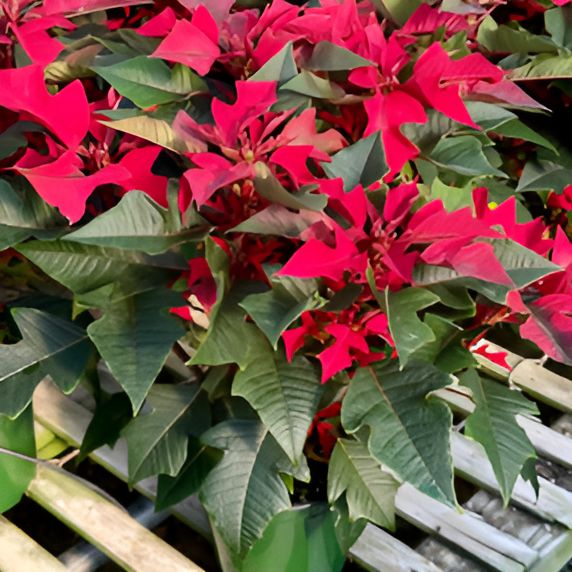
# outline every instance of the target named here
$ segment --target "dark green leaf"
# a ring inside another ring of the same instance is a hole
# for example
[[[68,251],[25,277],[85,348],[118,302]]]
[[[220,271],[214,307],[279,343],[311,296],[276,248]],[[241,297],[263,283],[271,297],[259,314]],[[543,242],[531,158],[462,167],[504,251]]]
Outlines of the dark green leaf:
[[[371,66],[372,62],[347,49],[327,41],[322,41],[316,45],[310,58],[306,65],[307,68],[320,71],[338,71],[351,70],[357,68]]]
[[[332,505],[344,492],[348,508],[350,520],[355,521],[362,518],[386,528],[394,529],[395,524],[395,513],[394,500],[399,484],[392,475],[385,471],[378,460],[372,457],[366,445],[360,442],[346,439],[339,439],[333,451],[328,470],[328,500]]]
[[[561,193],[565,187],[569,185],[572,180],[572,170],[556,163],[545,161],[528,161],[523,171],[516,190],[519,192],[553,190],[558,193]]]
[[[63,240],[105,247],[112,247],[129,250],[136,250],[152,254],[159,254],[174,246],[190,240],[196,240],[204,236],[206,229],[186,229],[170,232],[169,227],[170,222],[168,210],[160,206],[145,193],[138,191],[131,191],[124,196],[118,205],[96,217],[93,221],[66,236]]]
[[[536,144],[557,153],[557,149],[544,137],[530,128],[519,120],[517,119],[513,119],[495,128],[494,132],[506,137],[522,139]]]
[[[349,191],[359,184],[368,186],[382,178],[389,170],[386,163],[385,156],[379,133],[375,133],[340,151],[332,157],[332,162],[321,165],[329,178],[341,177],[344,182],[345,191]]]
[[[467,419],[465,427],[465,434],[482,444],[493,467],[505,505],[508,505],[514,485],[527,460],[536,456],[535,451],[526,434],[516,421],[516,415],[527,414],[539,414],[534,403],[525,399],[519,391],[510,389],[497,382],[482,377],[472,368],[460,377],[460,382],[471,390],[476,409]]]
[[[386,289],[386,303],[389,326],[399,357],[400,364],[404,366],[415,352],[427,343],[435,340],[435,336],[431,328],[422,322],[418,317],[417,312],[439,302],[439,297],[428,290],[417,288],[409,288],[394,292]]]
[[[572,54],[560,55],[540,54],[528,63],[511,71],[509,77],[510,79],[519,81],[528,80],[540,80],[565,79],[572,78]]]
[[[299,74],[281,86],[280,90],[292,92],[297,94],[319,99],[339,99],[345,94],[342,88],[328,80],[320,77],[306,70],[302,70]]]
[[[292,79],[299,73],[294,59],[292,42],[287,42],[282,49],[271,58],[254,74],[249,79],[249,81],[277,81],[279,86]]]
[[[299,464],[309,428],[318,406],[323,390],[318,373],[308,360],[302,357],[296,357],[290,364],[281,352],[276,355],[269,349],[265,352],[261,351],[255,360],[243,371],[238,372],[233,382],[232,393],[247,400],[256,411],[265,425],[288,456],[292,463]]]
[[[373,456],[404,480],[409,482],[426,494],[450,504],[455,503],[451,454],[449,440],[452,418],[449,408],[437,400],[427,397],[429,393],[451,384],[451,377],[429,364],[422,362],[410,365],[401,370],[394,364],[386,366],[378,365],[358,369],[350,384],[342,406],[342,424],[347,432],[354,433],[368,425],[370,429],[368,447]]]
[[[225,451],[223,459],[209,474],[200,491],[200,498],[222,540],[231,554],[235,564],[241,561],[252,546],[262,535],[268,524],[276,514],[288,509],[291,505],[287,489],[278,472],[278,464],[282,461],[284,453],[262,424],[255,421],[231,420],[219,424],[203,434],[202,441],[206,444]]]
[[[170,291],[157,289],[144,292],[115,301],[106,306],[103,317],[89,325],[87,332],[114,376],[131,400],[134,412],[138,411],[155,379],[161,370],[174,344],[183,334],[184,330],[178,319],[168,313],[168,309],[179,302],[179,296]]]
[[[153,387],[149,392],[148,401],[151,411],[138,416],[124,429],[123,435],[127,441],[128,451],[128,468],[130,481],[135,482],[152,475],[163,474],[175,477],[182,468],[187,457],[189,436],[191,432],[200,434],[207,428],[210,421],[210,413],[205,394],[201,392],[198,386],[173,385],[161,384]]]
[[[422,0],[374,0],[373,3],[383,16],[389,18],[401,26],[403,25],[418,7],[422,4]]]

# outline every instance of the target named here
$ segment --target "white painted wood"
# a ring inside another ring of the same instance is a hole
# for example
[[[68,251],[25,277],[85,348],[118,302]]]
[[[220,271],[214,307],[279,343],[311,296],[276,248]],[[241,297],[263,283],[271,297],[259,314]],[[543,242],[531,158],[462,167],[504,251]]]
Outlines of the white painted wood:
[[[350,557],[370,572],[442,572],[439,568],[409,547],[386,532],[373,525],[368,524],[359,538],[350,550]]]
[[[76,479],[63,473],[41,465],[37,469],[37,474],[28,488],[27,495],[99,549],[128,572],[156,572],[162,570],[173,572],[203,572],[200,568],[175,549],[141,525],[126,512]]]
[[[397,514],[420,529],[441,538],[494,569],[503,572],[512,572],[523,571],[537,561],[538,553],[521,541],[496,529],[469,511],[459,512],[427,496],[408,484],[403,484],[398,491],[395,502]]]
[[[568,528],[572,528],[572,493],[560,488],[547,480],[539,477],[540,492],[537,500],[532,486],[519,477],[515,485],[511,501],[546,520],[559,522]],[[452,452],[455,472],[468,481],[476,484],[486,489],[498,492],[499,488],[491,464],[487,458],[484,450],[480,444],[457,433],[452,433],[451,438]]]
[[[34,395],[34,413],[36,420],[60,437],[71,444],[79,447],[91,418],[91,413],[82,406],[63,394],[50,382],[44,381],[37,388]],[[173,515],[207,538],[212,538],[212,533],[208,519],[197,498],[193,496],[169,509]],[[114,448],[103,447],[93,452],[90,457],[95,461],[117,477],[124,481],[128,481],[127,458],[127,446],[124,440],[120,439]],[[155,500],[157,483],[156,478],[148,478],[135,484],[133,488],[148,498]]]
[[[0,515],[0,570],[7,572],[64,572],[65,568],[56,558],[44,549],[22,531]]]

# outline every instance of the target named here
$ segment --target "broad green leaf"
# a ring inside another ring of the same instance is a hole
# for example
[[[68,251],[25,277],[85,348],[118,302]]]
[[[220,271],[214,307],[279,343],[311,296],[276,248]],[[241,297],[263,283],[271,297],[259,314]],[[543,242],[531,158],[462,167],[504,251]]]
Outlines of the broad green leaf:
[[[150,254],[159,254],[172,247],[187,241],[201,239],[204,235],[207,229],[183,229],[179,231],[170,231],[169,226],[170,222],[168,210],[159,205],[145,193],[138,191],[131,191],[124,196],[118,205],[100,215],[87,224],[75,231],[65,236],[63,240],[99,246],[141,251]]]
[[[522,66],[512,70],[509,75],[509,79],[520,81],[527,80],[538,80],[567,79],[572,78],[572,54],[560,55],[540,54],[530,62]]]
[[[323,304],[317,293],[317,283],[313,281],[287,278],[286,280],[277,279],[271,279],[272,288],[266,292],[251,294],[247,296],[240,302],[240,306],[246,311],[266,336],[275,349],[282,334],[303,312],[312,309],[316,309]],[[293,280],[300,284],[303,289],[300,293],[293,291],[287,287],[292,284]]]
[[[79,463],[86,458],[91,452],[105,445],[113,447],[119,438],[122,430],[132,419],[132,408],[130,400],[126,393],[120,392],[105,397],[98,403],[93,416],[88,426],[80,447]]]
[[[545,12],[545,26],[554,41],[558,44],[567,48],[572,48],[572,8],[568,5],[563,6],[555,7]]]
[[[0,513],[3,513],[19,503],[29,484],[35,475],[36,467],[34,463],[15,457],[0,451]],[[10,419],[5,416],[0,415],[0,448],[33,457],[36,455],[36,450],[34,434],[34,421],[32,408],[28,407],[25,412],[16,419]]]
[[[256,167],[257,175],[254,180],[255,189],[257,193],[269,201],[293,209],[306,209],[314,211],[322,211],[327,203],[327,197],[322,194],[314,194],[310,192],[301,191],[296,193],[292,193],[285,189],[275,176],[271,173],[267,166],[262,163],[257,163]]]
[[[280,86],[292,79],[299,73],[294,59],[292,42],[288,41],[283,48],[271,58],[254,74],[249,79],[249,81],[276,81]]]
[[[517,119],[513,119],[495,128],[494,132],[506,137],[522,139],[536,144],[557,153],[557,149],[553,146],[551,142],[541,135]]]
[[[516,53],[553,53],[557,51],[558,47],[556,43],[548,37],[535,34],[523,28],[516,23],[512,23],[509,25],[498,25],[492,17],[488,15],[479,26],[477,37],[477,41],[488,50],[492,52],[513,54]]]
[[[34,389],[43,378],[49,375],[62,390],[67,393],[71,392],[80,380],[93,354],[93,347],[89,341],[85,330],[68,321],[42,311],[30,308],[16,308],[11,312],[23,339],[15,344],[0,345],[0,413],[12,417],[19,415],[30,403]]]
[[[484,153],[482,144],[475,136],[463,135],[462,136],[450,137],[440,139],[429,155],[429,158],[440,167],[467,176],[479,176],[492,175],[504,178],[508,178],[506,174],[492,166]]]
[[[280,90],[287,91],[317,99],[339,99],[345,94],[342,88],[328,80],[320,77],[306,70],[302,70],[299,74],[281,86]]]
[[[142,55],[107,67],[93,66],[92,69],[122,95],[135,103],[139,107],[144,108],[176,101],[188,96],[192,92],[204,88],[204,83],[189,67],[177,64],[171,68],[162,60]]]
[[[389,171],[386,163],[385,156],[379,133],[375,133],[340,151],[333,156],[331,162],[321,164],[328,178],[342,177],[345,190],[349,191],[360,184],[366,187],[379,180]]]
[[[342,425],[349,434],[354,433],[368,425],[370,429],[368,447],[373,456],[399,476],[403,481],[407,481],[429,496],[451,504],[455,503],[452,466],[449,439],[452,421],[451,412],[446,405],[427,395],[450,384],[452,378],[428,363],[420,362],[407,366],[400,371],[396,364],[385,365],[380,364],[358,369],[350,384],[342,405]]]
[[[468,417],[465,427],[465,434],[483,445],[495,473],[505,505],[508,505],[514,485],[527,460],[536,457],[535,451],[526,434],[516,421],[516,415],[525,414],[539,414],[536,405],[525,398],[519,391],[510,389],[498,382],[482,377],[472,368],[460,377],[460,382],[471,390],[476,407],[473,413]]]
[[[230,232],[238,232],[269,235],[285,236],[291,238],[297,238],[305,230],[315,223],[322,219],[323,215],[314,211],[306,209],[300,209],[297,213],[279,204],[272,204],[254,215],[229,231]]]
[[[516,191],[521,192],[534,191],[553,190],[558,193],[561,193],[565,187],[571,184],[572,178],[572,170],[556,163],[545,161],[534,161],[532,160],[527,162],[520,178]]]
[[[112,302],[106,306],[103,317],[89,325],[87,331],[117,381],[131,399],[134,412],[138,411],[157,376],[161,370],[174,344],[183,334],[184,330],[178,318],[169,314],[168,309],[179,302],[179,295],[167,290],[153,289]]]
[[[18,246],[17,250],[54,279],[68,288],[81,300],[93,302],[99,305],[106,303],[115,291],[123,296],[147,290],[151,287],[163,284],[171,277],[185,269],[184,261],[166,255],[153,257],[139,252],[82,244],[69,241],[31,241]],[[96,299],[93,294],[99,291],[102,295]]]
[[[297,507],[280,513],[271,521],[260,540],[255,544],[242,565],[241,572],[259,572],[263,571],[282,572],[339,572],[344,565],[345,557],[336,538],[333,513],[325,503],[313,503],[306,506]]]
[[[169,123],[164,119],[157,118],[146,115],[136,115],[136,116],[115,120],[100,120],[99,122],[106,126],[121,132],[131,134],[173,151],[181,153],[190,152],[196,152],[201,149],[195,147],[192,141],[183,141],[174,131]]]
[[[0,179],[0,251],[34,236],[40,238],[50,238],[59,232],[56,227],[66,225],[65,219],[37,195],[32,189],[25,187],[19,191],[13,188],[7,181]]]
[[[408,288],[394,292],[386,289],[386,305],[390,331],[395,343],[401,365],[404,366],[415,352],[427,343],[435,340],[435,336],[431,328],[422,322],[418,316],[417,312],[439,302],[439,297],[428,290],[417,288]]]
[[[473,205],[472,187],[457,187],[449,186],[444,183],[436,176],[431,185],[430,192],[430,198],[434,200],[441,200],[446,210],[450,212],[469,206]]]
[[[341,71],[352,70],[356,68],[371,66],[372,62],[347,49],[327,41],[322,41],[316,45],[310,58],[305,64],[307,68],[319,71]]]
[[[402,26],[419,6],[423,3],[422,0],[373,0],[373,4],[381,13],[384,17],[388,17],[400,26]]]
[[[350,520],[354,521],[363,518],[380,526],[391,529],[395,528],[395,511],[394,500],[399,484],[393,476],[384,470],[379,461],[372,456],[366,445],[360,442],[346,439],[338,439],[330,460],[328,472],[328,500],[332,505],[344,492],[348,508]]]
[[[159,384],[150,389],[147,402],[150,412],[143,412],[130,422],[122,433],[127,442],[128,452],[128,469],[130,482],[136,482],[150,476],[160,474],[176,476],[184,465],[187,455],[189,434],[203,432],[210,422],[210,413],[205,395],[201,393],[199,386]]]
[[[256,359],[244,370],[237,373],[233,382],[232,394],[244,397],[256,411],[270,432],[288,456],[293,464],[298,464],[307,438],[307,433],[318,406],[323,390],[318,373],[311,363],[303,357],[296,357],[289,364],[282,352],[278,353],[269,349],[265,352],[260,351]]]
[[[200,439],[206,444],[224,451],[224,456],[220,463],[211,471],[202,486],[200,493],[201,502],[210,516],[211,521],[233,558],[235,565],[241,561],[252,546],[262,535],[268,524],[276,514],[289,509],[291,505],[287,489],[278,472],[278,467],[285,454],[263,425],[256,421],[238,420],[230,420],[219,424],[209,430]]]
[[[209,473],[222,458],[222,452],[200,443],[198,439],[190,436],[186,462],[177,475],[173,477],[163,474],[159,474],[158,481],[156,507],[157,512],[163,510],[186,499],[198,491]]]
[[[476,123],[486,131],[494,130],[497,127],[518,118],[516,114],[501,106],[485,102],[477,101],[466,101],[466,108],[474,122]],[[460,127],[460,124],[456,124]]]

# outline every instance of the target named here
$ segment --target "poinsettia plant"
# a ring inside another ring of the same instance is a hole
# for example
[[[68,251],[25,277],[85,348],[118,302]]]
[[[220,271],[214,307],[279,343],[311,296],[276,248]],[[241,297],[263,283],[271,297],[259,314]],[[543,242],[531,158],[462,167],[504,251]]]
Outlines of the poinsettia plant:
[[[341,552],[347,551],[368,521],[390,529],[394,526],[394,495],[404,481],[448,505],[456,506],[450,445],[452,415],[447,396],[460,391],[475,402],[464,433],[485,447],[506,503],[519,474],[532,481],[535,451],[515,419],[518,413],[534,414],[537,408],[517,391],[484,376],[474,357],[497,332],[523,338],[552,360],[572,365],[572,154],[561,126],[572,102],[572,7],[563,2],[336,0],[240,2],[218,0],[136,1],[0,1],[0,267],[5,285],[0,374],[1,446],[34,456],[31,404],[34,389],[47,375],[66,394],[82,383],[95,397],[96,409],[80,453],[85,454],[122,436],[128,441],[130,481],[158,475],[158,508],[166,508],[196,493],[209,516],[225,570],[239,570],[276,515],[305,502],[327,503]],[[29,471],[14,479],[13,459],[2,457],[0,471],[12,491],[0,509],[11,507],[26,487]],[[106,383],[102,362],[116,382]]]

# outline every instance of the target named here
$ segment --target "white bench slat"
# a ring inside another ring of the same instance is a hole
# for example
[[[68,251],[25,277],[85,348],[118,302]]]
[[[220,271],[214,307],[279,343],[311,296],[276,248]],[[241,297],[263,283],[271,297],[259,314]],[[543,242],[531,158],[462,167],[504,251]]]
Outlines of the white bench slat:
[[[519,477],[515,485],[511,501],[546,520],[559,522],[568,528],[572,528],[572,494],[539,476],[540,493],[537,501],[532,486]],[[499,492],[499,488],[491,464],[487,458],[484,450],[480,444],[457,433],[453,433],[451,437],[452,451],[455,472],[467,480],[492,491]]]
[[[402,572],[406,571],[425,572],[441,572],[441,569],[406,545],[378,527],[368,524],[359,538],[350,550],[350,557],[364,568],[370,572]]]
[[[34,414],[37,421],[68,442],[79,447],[91,418],[91,413],[85,408],[64,395],[52,384],[44,381],[37,388],[34,395]],[[212,533],[208,519],[197,498],[193,496],[169,509],[172,514],[205,537],[211,539]],[[124,481],[128,479],[126,442],[121,438],[114,448],[103,447],[95,451],[90,455],[92,459],[118,478]],[[153,501],[156,496],[157,478],[147,478],[134,485],[134,489]]]
[[[538,558],[538,552],[516,538],[500,531],[468,511],[461,513],[422,493],[409,484],[404,484],[399,488],[395,501],[397,514],[424,531],[439,536],[494,569],[503,572],[512,572],[523,571],[532,565]]]
[[[159,570],[168,570],[174,572],[202,572],[201,568],[196,565],[171,546],[133,519],[128,513],[69,475],[40,465],[37,469],[37,475],[30,484],[27,493],[29,497],[53,514],[61,521],[103,552],[112,560],[128,571],[145,572],[155,572]]]
[[[31,538],[5,518],[0,515],[0,570],[8,572],[12,571],[15,572],[65,572],[65,567],[52,555],[39,545]]]

